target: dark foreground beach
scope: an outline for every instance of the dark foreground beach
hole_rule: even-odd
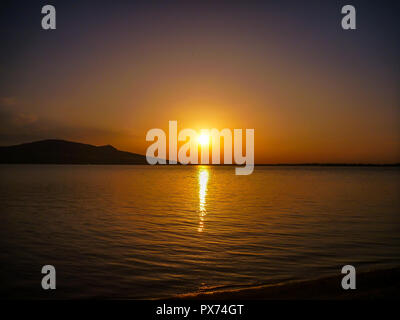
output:
[[[283,283],[249,288],[237,290],[211,292],[179,295],[176,299],[203,300],[219,300],[243,300],[292,300],[296,299],[311,300],[320,299],[324,300],[361,299],[399,299],[400,277],[400,268],[392,268],[394,269],[377,270],[358,273],[356,279],[356,290],[346,290],[342,289],[341,284],[342,275],[329,277],[306,281],[300,281]]]

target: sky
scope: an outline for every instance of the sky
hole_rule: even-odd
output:
[[[178,129],[251,128],[255,130],[255,163],[387,163],[400,162],[400,40],[399,3],[386,1],[190,1],[34,1],[16,1],[3,1],[0,8],[0,145],[8,145],[44,139],[62,139],[98,145],[110,144],[119,149],[144,154],[150,143],[145,140],[147,131],[155,127],[168,131],[168,120],[178,120]],[[42,30],[41,25],[41,6],[52,3],[56,9],[56,30]],[[347,4],[355,5],[357,30],[341,29],[341,7]]]

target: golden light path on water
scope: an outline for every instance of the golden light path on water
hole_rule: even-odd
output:
[[[202,232],[204,228],[204,218],[206,214],[206,201],[207,187],[209,176],[209,172],[208,168],[204,167],[200,167],[199,170],[198,174],[199,188],[199,223],[198,232]]]

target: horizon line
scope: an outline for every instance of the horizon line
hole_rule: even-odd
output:
[[[297,163],[284,162],[280,163],[255,163],[254,166],[371,166],[380,167],[384,166],[389,167],[400,166],[400,162],[386,163],[382,163],[356,162],[352,163],[342,162],[303,162]],[[96,147],[102,147],[109,146],[113,148],[118,151],[125,152],[141,156],[146,158],[146,155],[130,151],[121,150],[116,148],[110,144],[100,145],[96,145],[87,143],[79,142],[63,139],[49,138],[51,139],[44,139],[26,142],[10,145],[0,145],[0,148],[12,147],[42,142],[55,141],[65,142],[77,144],[81,144]],[[214,163],[204,164],[200,163],[196,164],[189,163],[190,166],[196,165],[213,166],[243,166],[235,163],[229,164],[219,163]],[[184,165],[179,163],[169,163],[170,160],[166,158],[167,164],[160,164],[158,163],[154,165]],[[131,164],[127,163],[121,165],[140,165],[138,164]],[[49,163],[31,163],[34,164],[51,164]],[[6,163],[0,163],[3,164],[8,164]]]

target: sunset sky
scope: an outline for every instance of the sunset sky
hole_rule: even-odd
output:
[[[45,139],[57,138],[99,145],[110,144],[119,149],[144,154],[149,143],[145,139],[147,131],[152,128],[168,129],[168,120],[178,120],[178,129],[189,128],[255,128],[255,163],[342,162],[386,163],[400,162],[400,30],[397,18],[400,6],[387,1],[372,1],[371,5],[363,1],[270,1],[251,3],[234,1],[213,3],[201,1],[197,3],[164,1],[135,3],[130,1],[39,1],[28,6],[23,2],[15,1],[1,5],[0,34],[1,39],[0,62],[0,146]],[[57,29],[50,31],[41,30],[41,6],[54,3],[57,11]],[[342,30],[340,7],[351,2],[357,9],[357,30]]]

